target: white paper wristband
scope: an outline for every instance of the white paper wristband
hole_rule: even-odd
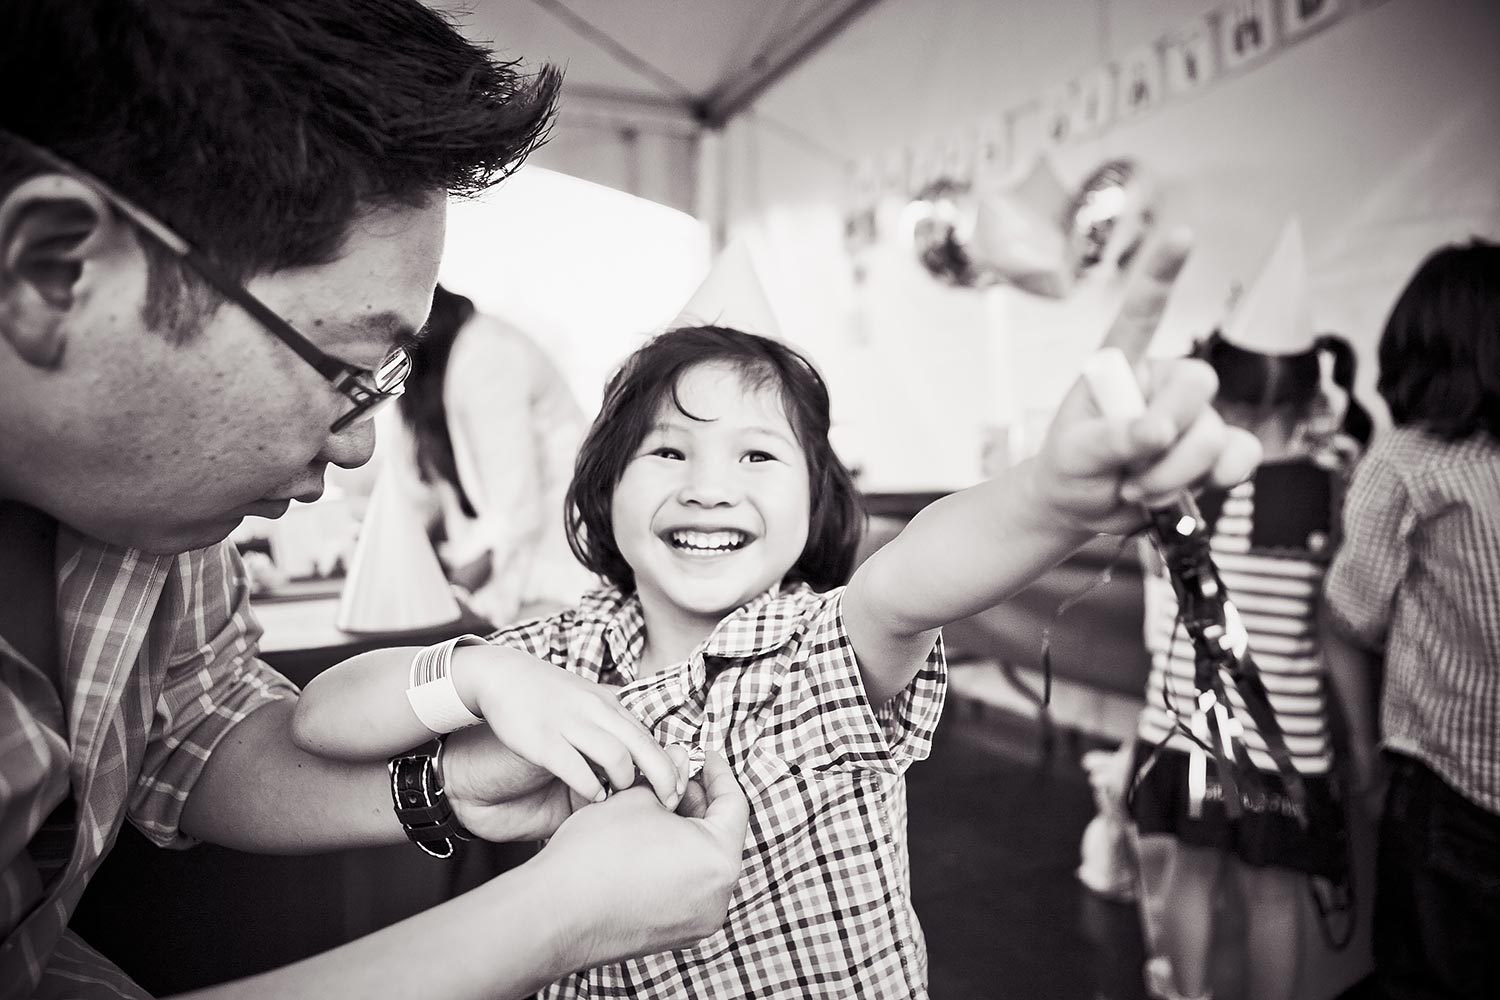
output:
[[[484,721],[468,709],[459,695],[451,675],[452,652],[460,645],[486,645],[481,637],[472,634],[457,637],[420,650],[413,659],[407,692],[407,699],[414,713],[426,728],[440,736]]]

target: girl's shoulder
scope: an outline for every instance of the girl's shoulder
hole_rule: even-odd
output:
[[[804,583],[796,583],[763,593],[723,619],[710,637],[704,649],[706,655],[735,658],[753,657],[783,648],[838,613],[843,587],[820,593]]]
[[[513,623],[491,633],[485,639],[494,644],[518,648],[537,656],[546,656],[548,651],[568,644],[583,635],[602,631],[615,621],[627,607],[629,600],[617,588],[605,587],[587,594],[575,605],[547,615]]]

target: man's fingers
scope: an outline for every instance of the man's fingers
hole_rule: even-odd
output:
[[[1141,360],[1159,325],[1174,284],[1192,249],[1192,234],[1183,228],[1168,233],[1146,256],[1145,260],[1130,280],[1123,303],[1101,346],[1119,348],[1133,364]]]
[[[700,780],[696,779],[688,781],[684,794],[675,811],[680,815],[700,820],[706,812],[708,804],[708,796]]]
[[[748,827],[749,814],[748,803],[727,761],[718,752],[708,751],[705,756],[704,768],[700,778],[706,793],[707,805],[702,820],[713,832],[722,845],[737,852],[742,850]]]

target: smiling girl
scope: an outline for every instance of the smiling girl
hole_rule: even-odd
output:
[[[576,555],[609,583],[572,610],[502,631],[454,655],[451,677],[464,704],[517,753],[566,780],[585,799],[603,795],[593,767],[618,788],[634,781],[630,751],[579,725],[571,707],[589,696],[543,675],[615,686],[620,705],[662,743],[695,743],[728,758],[751,804],[744,868],[724,926],[692,947],[582,971],[548,988],[546,997],[926,997],[926,949],[909,893],[904,772],[928,754],[947,685],[939,627],[997,603],[1099,530],[1128,529],[1138,518],[1120,492],[1139,500],[1208,478],[1231,482],[1254,465],[1254,446],[1237,450],[1209,407],[1213,377],[1201,363],[1178,363],[1157,388],[1148,414],[1125,427],[1104,421],[1080,391],[1065,402],[1041,455],[1000,479],[937,501],[850,576],[863,523],[850,477],[828,443],[829,399],[822,378],[802,356],[777,341],[716,326],[663,333],[629,358],[607,387],[602,410],[583,444],[568,499],[568,530]],[[431,737],[403,696],[407,658],[371,654],[327,672],[309,686],[298,710],[298,738],[312,749],[344,756],[386,755]]]

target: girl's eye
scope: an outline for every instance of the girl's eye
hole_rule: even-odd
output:
[[[679,449],[664,446],[660,446],[651,450],[649,454],[653,456],[673,460],[681,460],[685,457]]]
[[[775,461],[775,456],[765,451],[749,451],[744,455],[745,460],[752,463]]]

